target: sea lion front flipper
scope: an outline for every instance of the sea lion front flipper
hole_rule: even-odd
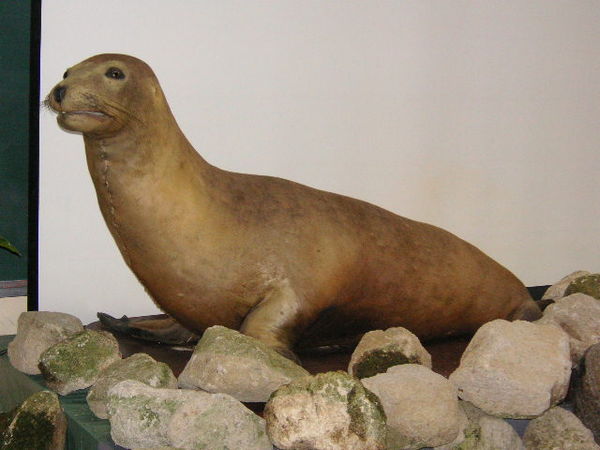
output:
[[[98,312],[97,316],[103,326],[110,330],[136,338],[152,342],[174,345],[189,345],[198,341],[199,336],[185,328],[172,318],[166,315],[156,318],[130,318],[123,316],[119,319],[113,317],[105,313]]]
[[[310,319],[307,315],[306,304],[302,305],[302,301],[298,297],[286,279],[271,289],[262,301],[255,305],[246,316],[240,328],[241,333],[255,338],[268,345],[285,357],[300,364],[300,360],[292,349],[299,335],[305,327],[306,323],[310,323]]]

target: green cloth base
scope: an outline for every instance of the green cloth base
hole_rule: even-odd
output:
[[[110,436],[110,424],[108,420],[97,418],[90,410],[86,402],[87,389],[76,391],[66,396],[58,396],[68,421],[66,449],[71,450],[88,450],[123,448],[115,445]],[[14,336],[0,336],[0,412],[7,412],[18,406],[32,394],[41,390],[47,390],[41,375],[27,375],[13,368],[6,353],[9,342],[13,340]]]

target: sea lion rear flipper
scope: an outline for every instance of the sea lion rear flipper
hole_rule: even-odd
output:
[[[199,336],[185,328],[172,318],[166,315],[162,315],[156,318],[130,318],[123,316],[119,319],[113,317],[105,313],[98,312],[97,317],[104,327],[112,331],[143,340],[160,343],[174,345],[187,345],[192,344],[198,341]]]

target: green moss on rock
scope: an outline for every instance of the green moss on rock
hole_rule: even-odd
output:
[[[5,432],[12,421],[17,411],[16,407],[15,409],[11,410],[12,411],[4,412],[0,413],[0,442],[3,442],[3,438],[2,438]]]
[[[124,380],[136,380],[156,388],[166,388],[177,389],[177,381],[169,366],[161,362],[158,362],[149,355],[144,353],[137,353],[125,359],[116,361],[100,372],[97,382],[91,388],[87,396],[87,401],[90,408],[95,415],[101,418],[107,418],[106,404],[107,400],[107,392],[113,386]]]
[[[385,373],[387,369],[395,365],[408,364],[413,364],[419,362],[417,357],[412,358],[405,355],[397,345],[392,345],[386,347],[366,352],[353,367],[353,374],[360,379],[377,375],[379,373]]]
[[[40,364],[44,374],[47,374],[51,378],[55,378],[67,373],[74,374],[85,377],[93,376],[98,369],[98,362],[114,353],[114,347],[107,345],[105,339],[97,336],[95,332],[89,331],[84,331],[75,335],[71,338],[52,347],[42,354],[40,360]]]
[[[46,381],[47,385],[61,394],[65,395],[73,390],[89,387],[96,379],[100,371],[120,358],[117,341],[110,334],[88,330],[76,334],[49,348],[40,356],[39,368]],[[66,387],[72,382],[73,387]]]
[[[347,410],[351,420],[349,429],[365,441],[369,432],[368,427],[371,427],[373,423],[386,423],[386,418],[385,413],[378,397],[373,393],[360,384],[356,384],[348,393],[347,398],[348,403]],[[368,408],[366,405],[372,405]]]
[[[283,386],[272,394],[266,407],[265,416],[273,414],[271,410],[278,399],[288,396],[297,396],[306,398],[321,397],[332,403],[338,403],[345,406],[349,419],[348,431],[354,434],[364,441],[377,443],[374,448],[383,448],[387,431],[386,426],[386,416],[378,397],[363,386],[358,379],[342,371],[335,371],[299,378]],[[343,440],[344,436],[338,436],[339,440]],[[338,439],[332,435],[331,439]]]
[[[567,296],[576,293],[582,293],[593,297],[600,300],[600,274],[596,273],[582,276],[577,278],[570,283],[565,291],[565,296]]]
[[[0,449],[5,450],[15,450],[34,449],[38,450],[51,449],[56,446],[60,447],[63,443],[66,430],[66,422],[56,394],[48,391],[41,391],[34,394],[24,401],[22,405],[12,414],[12,420],[3,433]]]

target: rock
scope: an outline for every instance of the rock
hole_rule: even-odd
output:
[[[51,346],[84,329],[82,323],[78,318],[68,314],[56,312],[36,311],[22,312],[18,318],[16,338],[8,346],[8,356],[11,363],[18,370],[31,375],[41,373],[38,367],[40,355]]]
[[[565,296],[567,296],[576,293],[582,293],[590,296],[596,298],[594,299],[600,300],[600,273],[591,274],[582,276],[577,278],[570,283],[565,291]]]
[[[49,391],[40,391],[27,398],[17,410],[11,422],[0,440],[0,450],[23,450],[27,449],[46,450],[62,450],[65,445],[67,426],[67,421],[56,394]]]
[[[600,344],[595,344],[587,350],[583,359],[580,376],[576,378],[573,384],[573,390],[572,394],[575,413],[587,428],[593,432],[597,443],[600,443]]]
[[[388,448],[410,448],[433,447],[449,443],[455,439],[459,432],[461,418],[456,389],[447,379],[424,366],[417,364],[406,364],[390,367],[386,372],[361,380],[364,386],[379,397],[387,417],[388,435]]]
[[[450,381],[456,385],[461,399],[466,400],[493,416],[519,418],[528,418],[540,415],[547,409],[563,400],[567,392],[571,371],[568,335],[557,326],[531,323],[523,321],[510,322],[498,319],[483,325],[475,334],[462,356],[460,365],[449,377]]]
[[[250,450],[272,450],[273,447],[266,433],[264,420],[248,409],[237,400],[226,394],[211,394],[201,399],[195,399],[185,403],[175,411],[168,425],[167,436],[172,446],[179,448],[185,448],[219,450],[239,449]]]
[[[539,417],[532,420],[531,421],[525,431],[523,439],[527,449],[549,449],[572,450],[598,450],[600,447],[594,442],[594,438],[591,431],[585,427],[577,417],[569,411],[560,407],[555,407],[550,409]]]
[[[418,338],[404,327],[394,327],[384,331],[378,330],[369,332],[364,335],[355,349],[351,357],[348,368],[350,374],[359,378],[371,377],[379,373],[385,373],[388,368],[400,364],[419,364],[432,368],[431,356],[421,344]]]
[[[15,409],[5,412],[0,412],[0,448],[3,442],[3,437],[6,430],[14,418],[17,408],[13,408]]]
[[[486,415],[480,419],[478,425],[479,429],[477,433],[478,440],[475,448],[478,450],[525,450],[524,443],[512,426],[505,421],[496,417]]]
[[[364,387],[358,380],[343,371],[325,373],[296,379],[274,391],[265,407],[264,416],[267,423],[267,433],[276,447],[282,450],[292,449],[363,450],[376,450],[385,448],[386,433],[385,414],[378,398]]]
[[[565,291],[571,282],[576,279],[582,276],[590,274],[590,272],[586,271],[576,271],[564,277],[559,281],[554,284],[547,289],[542,298],[542,300],[548,300],[555,301],[561,298],[565,295]]]
[[[39,367],[48,387],[62,395],[66,395],[76,390],[86,388],[95,383],[99,374],[102,370],[121,358],[117,341],[109,332],[87,330],[73,335],[59,343],[47,349],[40,357]]]
[[[106,405],[107,401],[107,393],[110,388],[120,382],[126,380],[136,380],[155,388],[166,388],[177,389],[177,380],[173,373],[167,364],[155,361],[151,356],[143,353],[137,353],[127,358],[116,361],[99,373],[98,379],[90,389],[87,396],[87,403],[93,413],[98,417],[104,419],[108,418]]]
[[[161,446],[159,447],[154,447],[150,448],[146,447],[142,448],[138,447],[131,449],[134,450],[184,450],[182,449],[170,446]]]
[[[208,398],[211,394],[198,391],[174,389],[161,389],[153,388],[141,382],[132,380],[125,380],[109,389],[107,409],[111,427],[111,436],[116,444],[128,448],[150,448],[171,446],[167,434],[170,420],[179,407],[187,401]]]
[[[191,358],[179,377],[179,387],[193,389],[199,388],[212,393],[226,393],[241,401],[248,402],[266,402],[270,394],[280,386],[300,377],[310,375],[306,370],[278,353],[258,340],[222,326],[214,326],[207,329],[198,343]]]
[[[461,443],[465,441],[465,437],[467,432],[469,428],[470,423],[464,411],[459,407],[458,416],[458,432],[456,438],[452,441],[448,443],[438,446],[433,447],[434,450],[455,450],[460,447]],[[389,431],[388,433],[388,444],[389,442]]]
[[[183,449],[171,446],[161,446],[159,447],[150,447],[152,448],[144,447],[137,447],[130,449],[133,450],[186,450],[184,449]]]
[[[570,349],[573,366],[578,364],[586,350],[593,344],[600,342],[600,301],[588,295],[580,293],[576,293],[559,299],[553,304],[547,307],[542,318],[535,323],[541,324],[555,324],[559,326],[569,335],[570,341]]]
[[[462,401],[460,402],[461,411],[465,411],[466,425],[462,428],[456,441],[452,444],[440,447],[436,447],[437,450],[522,450],[525,448],[521,439],[512,426],[502,419],[491,416],[467,402]]]
[[[227,449],[270,450],[272,447],[266,434],[264,420],[257,416],[238,401],[225,394],[211,394],[199,391],[159,388],[153,388],[139,381],[127,380],[114,385],[108,392],[108,407],[112,439],[119,445],[129,448],[184,448]]]

